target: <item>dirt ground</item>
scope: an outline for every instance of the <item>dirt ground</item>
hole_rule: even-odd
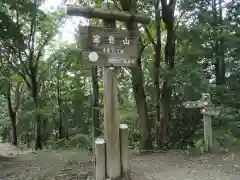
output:
[[[131,162],[132,180],[240,180],[240,152],[238,153],[217,154],[196,156],[187,156],[182,153],[176,152],[169,152],[167,153],[159,153],[143,155],[135,156],[134,154],[131,158]],[[8,144],[0,143],[0,179],[5,180],[80,180],[86,179],[87,172],[92,170],[91,155],[85,153],[70,151],[54,152],[44,151],[38,152],[35,154],[28,150],[21,150]]]

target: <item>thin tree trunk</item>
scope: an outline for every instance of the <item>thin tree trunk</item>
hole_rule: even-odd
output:
[[[40,149],[41,151],[42,147],[42,140],[41,123],[41,115],[39,114],[40,104],[38,97],[38,84],[35,77],[33,73],[31,73],[32,75],[31,79],[32,83],[32,95],[33,101],[35,105],[35,111],[36,125],[36,129],[35,144],[35,148],[36,150]]]
[[[12,140],[11,138],[12,144],[17,146],[17,135],[16,120],[16,111],[13,110],[11,98],[11,83],[9,80],[8,85],[8,90],[7,94],[8,106],[9,116],[11,120],[12,132]]]
[[[15,116],[11,118],[12,130],[12,135],[13,139],[12,140],[12,144],[17,146],[17,142],[18,144],[17,139],[17,135],[16,120],[16,116]]]
[[[213,24],[214,32],[213,34],[215,42],[214,45],[214,50],[215,62],[214,66],[215,64],[215,71],[216,85],[221,85],[221,80],[220,67],[219,50],[219,45],[218,30],[218,26],[219,22],[218,19],[217,4],[216,0],[213,0],[212,8],[213,12],[213,19],[214,17]]]
[[[140,124],[141,141],[141,145],[142,149],[147,149],[145,150],[151,149],[153,148],[152,144],[151,131],[151,123],[149,122],[147,110],[146,96],[144,91],[143,80],[143,73],[141,67],[141,55],[139,56],[137,60],[138,64],[138,67],[136,67],[132,68],[131,73],[132,71],[132,83],[134,96],[136,103],[138,115],[139,124]]]
[[[62,139],[64,136],[63,129],[62,114],[62,101],[61,96],[60,81],[60,65],[58,61],[57,78],[57,97],[58,109],[59,117],[58,115],[59,119],[59,139]]]
[[[101,133],[100,128],[100,119],[99,114],[100,116],[99,107],[99,92],[98,75],[98,68],[96,67],[92,67],[92,88],[93,92],[92,93],[92,119],[93,133],[94,137],[98,137]]]
[[[143,52],[144,48],[142,47],[140,50],[138,58],[136,60],[136,67],[131,68],[132,76],[132,83],[134,96],[136,103],[139,123],[140,125],[141,145],[142,149],[149,150],[153,148],[152,142],[151,131],[151,124],[148,117],[148,112],[146,100],[146,97],[144,89],[144,78],[141,63],[141,56]],[[120,2],[123,10],[125,11],[134,12],[136,8],[136,0],[131,1],[127,1],[121,0]],[[128,30],[138,30],[137,24],[134,22],[130,22],[126,24]]]
[[[220,72],[221,76],[221,83],[224,84],[225,82],[225,59],[224,44],[224,40],[223,29],[222,25],[223,25],[222,5],[222,0],[219,0],[219,18],[220,32],[219,49],[220,62],[219,65],[220,65],[219,69],[221,73]]]
[[[168,80],[164,80],[161,97],[161,110],[162,114],[161,123],[160,128],[161,126],[161,138],[160,143],[161,141],[161,147],[165,149],[167,149],[169,148],[168,143],[169,139],[168,138],[168,125],[171,120],[171,98],[172,88],[169,84]]]
[[[167,36],[166,44],[165,49],[165,63],[168,71],[170,72],[174,69],[175,51],[175,42],[174,21],[174,12],[175,8],[176,0],[171,0],[168,4],[166,0],[161,0],[162,10],[162,15],[164,23],[166,24]],[[171,120],[171,103],[172,87],[170,81],[171,77],[167,76],[165,76],[163,86],[161,98],[162,117],[161,124],[161,128],[162,138],[161,143],[163,148],[169,148],[168,142],[169,140],[168,129],[168,125]]]
[[[216,85],[224,85],[225,83],[225,58],[224,45],[223,26],[222,28],[223,23],[222,6],[222,0],[218,0],[219,8],[217,11],[217,5],[216,0],[213,1],[213,2],[213,6],[214,24],[215,30],[214,35],[215,41],[215,45],[214,49],[215,53],[215,61],[216,59],[215,66],[215,71],[216,81]],[[221,104],[222,100],[222,92],[217,92],[217,101],[214,103]],[[225,124],[224,123],[221,119],[219,122],[220,127],[221,126]]]
[[[42,147],[42,142],[41,127],[41,117],[38,112],[37,114],[36,112],[36,122],[37,120],[36,127],[36,133],[35,144],[35,148],[36,150],[40,149],[41,151]]]
[[[155,51],[154,70],[154,80],[156,104],[156,121],[155,126],[156,134],[155,139],[157,147],[159,147],[161,143],[160,140],[161,136],[160,125],[161,121],[160,116],[161,118],[160,112],[161,114],[160,107],[160,86],[159,82],[160,78],[160,69],[161,51],[161,28],[160,24],[161,20],[159,4],[159,0],[158,0],[156,4],[155,5],[155,17],[156,29],[156,33],[157,41],[154,47]]]
[[[59,139],[65,138],[64,137],[63,133],[63,129],[62,114],[62,102],[60,97],[58,95],[58,104],[59,118],[59,130],[58,128],[59,132]]]
[[[222,6],[222,0],[219,0],[218,2],[219,6],[219,10],[217,7],[217,0],[213,0],[213,2],[212,6],[214,22],[213,21],[214,32],[213,37],[214,35],[215,43],[214,47],[215,63],[215,69],[216,85],[223,85],[225,82],[225,59],[224,54],[225,56],[224,49],[224,44],[223,31],[223,27],[220,27],[223,25]]]

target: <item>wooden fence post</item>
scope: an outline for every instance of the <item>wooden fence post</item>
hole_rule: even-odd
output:
[[[95,142],[95,146],[96,168],[95,167],[96,171],[95,170],[96,174],[96,180],[105,180],[106,178],[106,156],[105,147],[105,143],[104,139],[97,138]]]
[[[125,124],[120,124],[120,140],[121,156],[121,171],[123,176],[125,177],[129,177],[130,173],[129,158],[129,144],[128,133],[129,135],[128,130],[128,126]]]

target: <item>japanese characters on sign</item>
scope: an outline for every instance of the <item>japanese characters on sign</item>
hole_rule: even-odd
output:
[[[126,30],[111,29],[107,28],[94,27],[90,27],[82,26],[80,29],[80,40],[83,51],[83,55],[84,59],[89,61],[93,65],[102,65],[106,66],[110,65],[117,66],[134,66],[135,62],[138,55],[138,33],[133,32],[129,32]],[[136,36],[129,36],[129,33],[133,34]]]

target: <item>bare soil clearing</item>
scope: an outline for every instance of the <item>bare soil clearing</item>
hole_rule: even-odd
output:
[[[131,162],[132,180],[240,180],[240,153],[234,153],[210,155],[194,156],[186,156],[178,152],[169,152],[167,153],[159,153],[135,156],[133,154]],[[68,180],[82,180],[86,178],[86,172],[92,171],[92,165],[90,162],[92,156],[86,153],[70,151],[54,152],[42,151],[35,154],[28,150],[22,150],[7,144],[0,143],[0,179],[3,180]]]

